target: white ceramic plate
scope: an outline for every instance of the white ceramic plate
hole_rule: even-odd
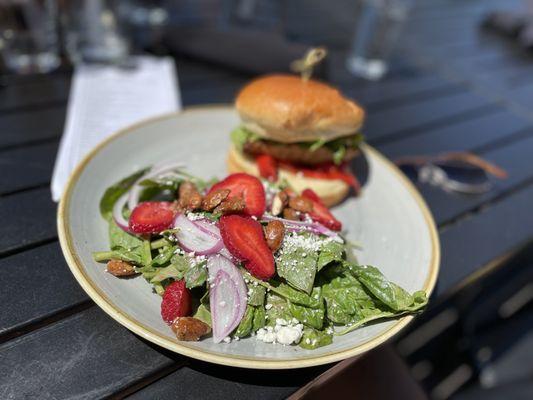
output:
[[[190,173],[203,177],[224,177],[226,173],[225,159],[229,141],[229,133],[240,121],[231,107],[213,106],[196,108],[142,122],[119,132],[101,144],[82,161],[71,177],[58,210],[58,229],[62,249],[72,272],[82,287],[101,308],[120,323],[139,335],[159,345],[184,355],[220,364],[252,368],[297,368],[332,362],[361,354],[382,343],[405,327],[413,317],[409,316],[364,327],[344,336],[335,337],[333,344],[314,350],[305,350],[299,347],[266,344],[251,338],[224,344],[216,344],[209,338],[196,342],[179,342],[160,316],[160,297],[152,293],[149,284],[142,278],[120,280],[105,272],[105,266],[92,261],[91,252],[108,249],[107,224],[100,216],[98,206],[104,190],[113,183],[141,168],[163,160],[178,160],[186,164]],[[343,223],[348,238],[362,244],[364,249],[356,255],[361,262],[378,266],[387,277],[411,292],[421,289],[431,292],[436,282],[439,263],[439,245],[433,219],[424,202],[408,180],[388,161],[375,150],[365,145],[364,150],[369,166],[369,175],[362,197],[349,199],[333,211]]]

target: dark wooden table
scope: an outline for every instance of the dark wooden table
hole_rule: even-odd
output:
[[[55,224],[56,206],[50,199],[49,184],[64,120],[71,73],[58,72],[47,76],[4,76],[0,90],[0,285],[0,398],[99,398],[103,397],[168,398],[282,398],[291,394],[331,366],[292,371],[250,371],[206,364],[171,353],[139,338],[112,320],[87,297],[71,275],[60,251]],[[364,132],[369,142],[391,158],[409,154],[424,154],[455,150],[471,150],[505,168],[509,174],[508,180],[496,181],[492,192],[477,196],[450,194],[426,185],[418,185],[439,226],[442,251],[441,271],[434,302],[444,302],[457,288],[472,282],[497,264],[495,260],[511,253],[533,238],[533,60],[500,38],[479,33],[478,23],[484,11],[495,5],[514,5],[518,2],[436,0],[419,3],[401,46],[401,57],[385,80],[378,83],[361,82],[344,71],[342,54],[332,54],[326,72],[328,80],[364,104],[369,113]],[[178,58],[177,63],[184,106],[204,103],[231,102],[236,91],[251,77],[216,65]]]

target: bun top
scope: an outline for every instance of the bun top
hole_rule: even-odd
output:
[[[286,143],[319,140],[317,139],[330,140],[356,133],[362,125],[364,118],[364,112],[362,108],[352,101],[346,98],[336,89],[326,84],[312,80],[304,81],[299,76],[289,75],[271,75],[256,79],[244,87],[237,96],[236,106],[245,127],[264,138]]]

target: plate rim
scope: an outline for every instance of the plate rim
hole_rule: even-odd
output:
[[[168,113],[145,119],[117,131],[102,141],[81,160],[69,176],[57,210],[57,226],[60,245],[64,256],[73,275],[82,288],[99,307],[116,321],[141,337],[174,352],[200,360],[222,365],[245,368],[260,369],[288,369],[310,367],[334,362],[360,355],[383,343],[395,335],[412,321],[415,316],[411,315],[400,318],[389,328],[377,336],[351,348],[296,360],[290,359],[262,359],[216,353],[183,345],[179,342],[170,340],[113,305],[112,301],[98,287],[84,271],[84,266],[74,250],[67,211],[69,209],[71,194],[87,164],[105,147],[111,142],[139,128],[157,121],[173,118],[200,111],[213,110],[223,110],[234,111],[234,106],[227,104],[210,104],[188,107],[180,111]],[[364,150],[370,153],[378,159],[394,174],[413,197],[422,213],[429,232],[432,253],[429,268],[429,275],[422,289],[430,296],[435,286],[440,267],[440,243],[434,219],[422,196],[408,178],[387,158],[368,144],[364,144]]]

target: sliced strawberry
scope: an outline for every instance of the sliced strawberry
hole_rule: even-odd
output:
[[[243,198],[246,206],[244,210],[245,214],[258,217],[262,216],[266,209],[265,192],[261,181],[257,178],[251,175],[244,173],[236,173],[230,175],[221,181],[212,186],[209,193],[216,190],[229,189],[230,191],[229,197],[235,196]]]
[[[305,197],[313,202],[313,210],[308,215],[315,221],[320,223],[328,228],[339,232],[342,228],[342,223],[335,218],[328,209],[323,203],[317,194],[311,189],[306,189],[302,192],[302,196]]]
[[[272,156],[265,154],[256,157],[256,162],[258,166],[260,176],[268,180],[273,182],[277,181],[278,174],[277,167],[277,162]]]
[[[191,296],[190,292],[186,287],[185,280],[178,280],[167,286],[164,292],[161,305],[161,315],[164,321],[168,324],[172,324],[176,318],[188,316],[191,312]]]
[[[245,268],[254,276],[260,279],[266,280],[272,277],[275,272],[275,265],[273,255],[266,242],[261,224],[255,220],[249,217],[236,215],[224,215],[219,222],[219,227],[224,244],[231,254],[238,259],[244,262]]]
[[[323,205],[323,203],[319,196],[313,190],[309,188],[303,190],[301,195],[311,200],[319,203]]]
[[[169,228],[172,224],[175,216],[175,212],[170,202],[159,202],[151,201],[149,202],[143,202],[136,206],[132,212],[129,219],[129,228],[132,232],[140,234],[158,233]]]

